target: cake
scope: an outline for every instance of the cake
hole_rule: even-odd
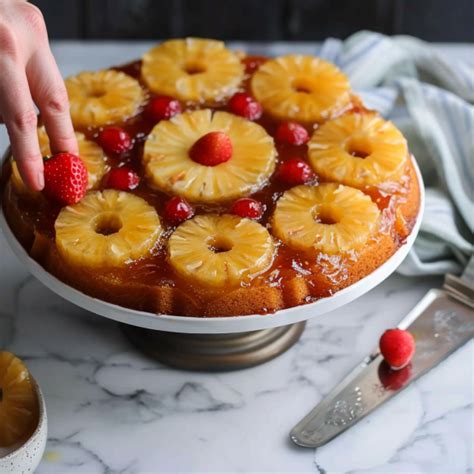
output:
[[[325,298],[367,276],[386,261],[402,245],[414,226],[420,203],[420,190],[414,164],[405,139],[395,125],[364,105],[350,87],[348,79],[335,65],[313,56],[291,55],[274,58],[256,57],[229,50],[221,41],[191,38],[166,41],[146,52],[140,61],[97,72],[84,72],[66,80],[72,118],[82,159],[88,172],[87,193],[80,202],[66,207],[24,186],[13,157],[3,164],[3,208],[10,227],[29,255],[60,280],[95,298],[146,312],[203,317],[266,314]],[[43,154],[50,154],[46,132],[42,126],[37,131]]]

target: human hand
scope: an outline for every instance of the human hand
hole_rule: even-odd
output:
[[[0,0],[0,121],[5,123],[10,139],[12,151],[25,184],[33,190],[41,190],[44,186],[43,163],[37,136],[37,115],[33,104],[37,105],[50,140],[50,146],[53,153],[66,151],[77,154],[78,150],[69,111],[69,102],[65,86],[49,46],[46,28],[41,12],[37,7],[22,0]]]

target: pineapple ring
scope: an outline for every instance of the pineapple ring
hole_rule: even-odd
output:
[[[39,418],[39,409],[37,396],[28,370],[22,361],[9,352],[0,352],[0,447],[8,447],[29,437],[38,424]]]
[[[237,54],[225,48],[224,43],[220,41],[194,38],[169,40],[153,48],[143,55],[141,72],[143,80],[153,93],[172,96],[184,101],[198,101],[202,103],[212,104],[234,93],[244,78],[244,68]]]
[[[253,94],[267,112],[279,119],[285,120],[292,119],[307,123],[312,122],[320,123],[336,115],[349,106],[350,102],[350,87],[348,79],[337,67],[330,63],[313,56],[295,55],[287,55],[265,62],[254,74],[251,81],[251,89]]]
[[[238,285],[243,281],[251,279],[267,270],[273,261],[274,249],[274,244],[271,236],[265,227],[258,223],[249,219],[231,215],[199,215],[179,226],[169,239],[168,246],[169,260],[174,269],[185,278],[206,286],[219,287],[230,285]]]
[[[101,147],[94,142],[86,139],[85,135],[79,132],[74,132],[78,142],[79,154],[88,172],[88,182],[87,189],[91,189],[97,186],[104,175],[109,171],[109,167],[106,161],[106,157]],[[16,162],[12,161],[11,181],[16,191],[23,195],[36,196],[40,193],[31,190],[27,188],[22,179]],[[51,155],[49,140],[44,126],[38,128],[37,132],[41,155],[46,156]]]
[[[122,72],[111,70],[105,70],[96,72],[83,72],[77,75],[66,79],[65,83],[69,97],[71,115],[74,126],[80,128],[101,126],[112,123],[122,122],[137,113],[144,99],[144,92],[138,81]]]
[[[326,123],[314,132],[309,143],[309,160],[315,172],[325,180],[338,182],[358,188],[363,188],[367,186],[376,186],[388,181],[398,181],[405,168],[408,157],[408,150],[406,141],[401,132],[391,123],[372,113],[349,113]]]
[[[110,189],[89,193],[77,204],[63,208],[55,221],[56,242],[59,253],[72,264],[89,267],[115,267],[122,266],[132,261],[149,255],[161,235],[162,229],[158,215],[153,207],[141,198],[129,193]]]
[[[378,208],[367,195],[356,189],[334,183],[325,183],[318,186],[298,186],[286,191],[278,201],[272,219],[272,226],[274,234],[286,244],[295,249],[304,251],[313,250],[320,251],[327,254],[337,254],[347,252],[361,248],[375,232],[379,220],[380,212]]]
[[[276,152],[273,140],[260,125],[228,113],[219,111],[214,113],[208,109],[178,114],[169,121],[161,121],[152,130],[145,143],[143,159],[145,164],[145,174],[153,187],[170,194],[176,194],[194,202],[211,203],[226,201],[252,193],[262,187],[274,171]],[[204,135],[213,131],[223,131],[229,136],[233,147],[233,153],[230,160],[213,167],[201,165],[190,158],[188,153],[193,144]]]
[[[98,185],[103,176],[109,171],[109,167],[106,162],[106,157],[101,147],[94,142],[87,139],[83,133],[75,132],[75,135],[78,142],[79,154],[88,172],[88,184],[87,189],[91,189]],[[49,139],[43,125],[42,127],[38,128],[38,137],[41,153],[43,156],[47,156],[51,154]]]
[[[17,163],[12,158],[11,165],[11,171],[10,180],[12,185],[16,192],[25,197],[35,198],[41,195],[41,193],[33,190],[27,187],[24,182],[20,174]]]

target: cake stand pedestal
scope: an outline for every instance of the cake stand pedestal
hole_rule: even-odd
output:
[[[122,330],[130,341],[143,352],[166,365],[185,370],[210,371],[226,371],[242,369],[262,364],[278,356],[294,345],[299,339],[305,327],[305,320],[294,324],[268,329],[247,332],[224,334],[188,334],[151,330],[125,324],[121,324]]]

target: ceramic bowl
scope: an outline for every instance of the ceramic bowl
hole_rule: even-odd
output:
[[[106,302],[87,295],[75,289],[56,278],[30,257],[18,241],[7,223],[0,204],[0,228],[3,232],[7,242],[12,250],[31,273],[46,286],[67,300],[89,311],[119,322],[149,329],[178,333],[215,334],[245,332],[271,328],[291,324],[322,315],[350,302],[371,290],[394,272],[406,256],[413,244],[420,228],[424,206],[424,188],[421,174],[415,159],[413,159],[420,189],[420,209],[414,227],[403,245],[383,264],[371,273],[355,283],[329,297],[326,297],[309,304],[281,310],[264,316],[260,314],[240,316],[203,318],[171,315],[157,315],[146,312],[134,310]],[[9,156],[8,150],[4,158]]]
[[[31,473],[35,471],[41,461],[45,450],[47,439],[47,415],[45,401],[39,385],[33,380],[34,385],[37,396],[39,407],[39,421],[37,427],[29,439],[20,446],[5,456],[0,456],[0,474],[16,474]]]

